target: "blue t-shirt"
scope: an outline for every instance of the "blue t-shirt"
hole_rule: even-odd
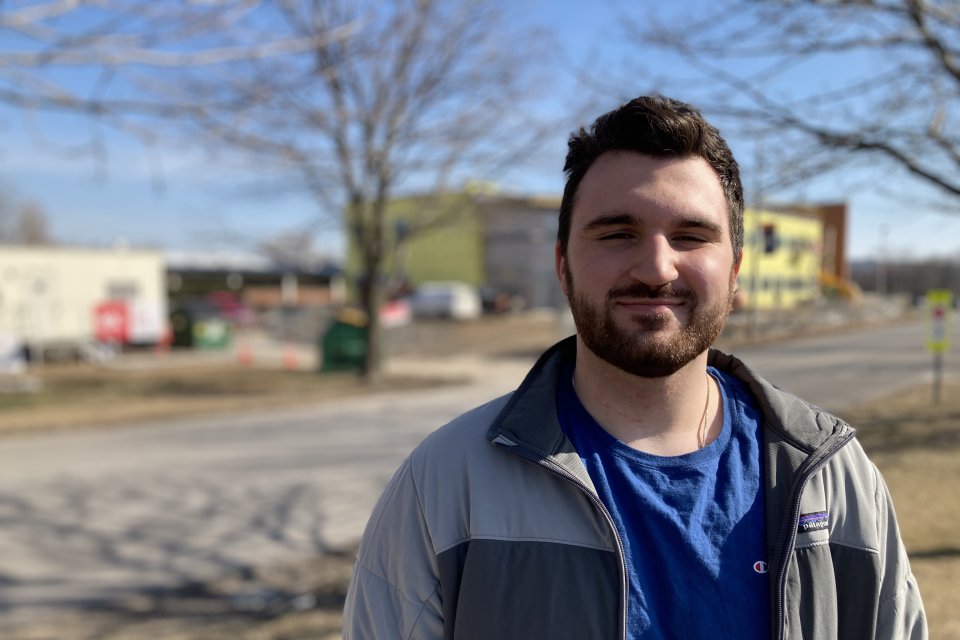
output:
[[[572,385],[572,369],[560,378],[557,401],[561,425],[583,461],[604,505],[610,512],[623,545],[626,558],[628,586],[628,639],[705,638],[748,640],[769,637],[769,603],[765,540],[764,499],[761,468],[759,412],[750,393],[739,381],[711,367],[707,371],[718,381],[724,410],[722,432],[716,440],[700,450],[676,457],[661,457],[637,451],[606,432],[583,407]]]

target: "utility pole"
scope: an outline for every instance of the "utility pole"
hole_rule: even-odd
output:
[[[754,150],[755,154],[754,165],[754,224],[749,238],[750,256],[750,290],[748,310],[747,336],[752,339],[756,335],[758,328],[758,301],[759,267],[761,252],[760,213],[763,208],[764,193],[762,184],[764,171],[763,136],[759,134]]]
[[[876,290],[878,295],[882,297],[886,296],[888,287],[887,280],[887,237],[889,233],[889,226],[886,224],[881,224],[878,228],[879,239],[877,256],[876,273]]]

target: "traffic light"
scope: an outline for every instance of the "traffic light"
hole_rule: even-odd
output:
[[[767,254],[772,253],[779,247],[779,239],[776,233],[776,228],[774,224],[764,224],[762,229],[763,231],[763,252]]]

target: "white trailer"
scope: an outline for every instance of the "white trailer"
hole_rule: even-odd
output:
[[[0,335],[12,336],[31,349],[78,349],[102,340],[130,344],[154,344],[165,338],[167,327],[166,273],[163,255],[159,251],[127,248],[100,249],[48,246],[40,247],[0,246]]]

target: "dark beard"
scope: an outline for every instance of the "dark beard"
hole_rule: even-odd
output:
[[[708,349],[720,335],[732,305],[733,293],[732,289],[725,302],[706,307],[699,305],[694,291],[674,289],[671,285],[655,288],[640,284],[609,291],[603,309],[596,309],[575,289],[571,273],[567,267],[564,274],[568,293],[568,299],[578,333],[583,342],[597,357],[626,372],[644,378],[666,377],[676,372]],[[689,309],[688,323],[668,339],[643,334],[661,329],[668,325],[672,318],[670,314],[657,314],[634,318],[635,331],[622,329],[615,322],[609,310],[616,299],[623,296],[652,298],[663,297],[684,299]]]

